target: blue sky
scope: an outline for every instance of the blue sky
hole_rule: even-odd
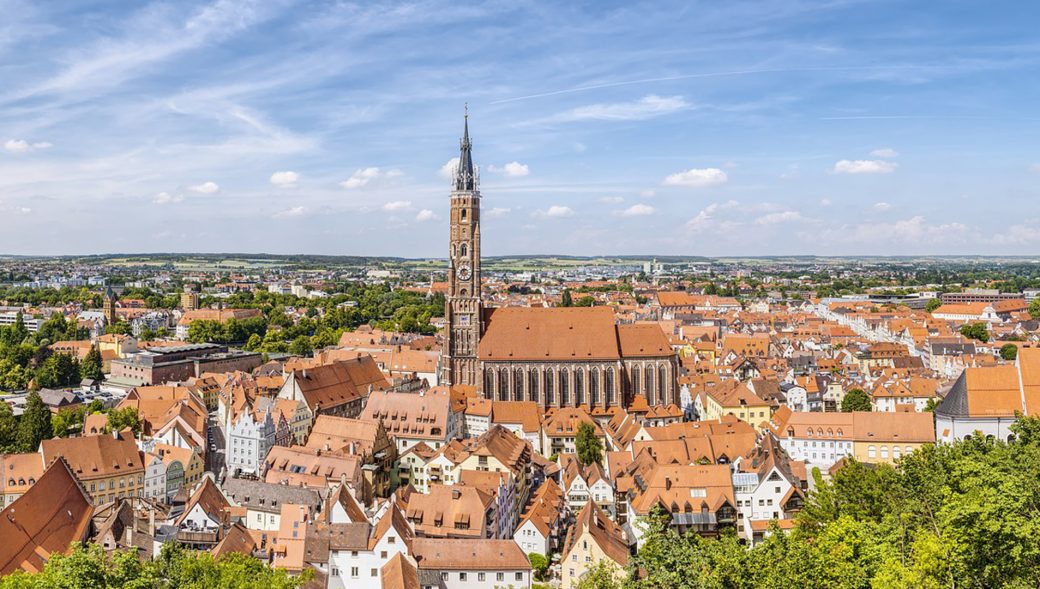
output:
[[[527,2],[308,3],[287,1],[130,3],[0,1],[0,252],[20,254],[199,251],[439,256],[446,250],[448,186],[443,170],[457,151],[464,102],[470,105],[474,153],[482,172],[484,253],[755,255],[818,254],[1038,254],[1040,245],[1040,2],[821,1],[589,3]]]

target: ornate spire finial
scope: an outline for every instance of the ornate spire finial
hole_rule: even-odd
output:
[[[477,185],[477,180],[475,168],[473,164],[471,152],[471,143],[468,131],[468,101],[465,105],[464,116],[464,135],[460,143],[460,154],[459,161],[454,180],[454,186],[456,190],[475,190]]]

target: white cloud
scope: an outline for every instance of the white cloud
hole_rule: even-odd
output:
[[[652,94],[635,101],[616,103],[601,103],[578,107],[551,117],[549,122],[566,122],[596,120],[624,121],[631,120],[644,120],[673,113],[692,106],[681,96],[664,97]]]
[[[219,191],[219,186],[215,183],[211,181],[208,181],[201,184],[189,187],[191,191],[203,194],[211,194],[215,193]]]
[[[704,187],[722,184],[728,181],[727,173],[717,168],[710,168],[700,169],[694,168],[685,171],[669,175],[664,179],[663,184],[670,186]]]
[[[32,144],[32,149],[48,149],[54,146],[49,142],[44,141],[42,142],[36,142]]]
[[[879,244],[892,243],[903,243],[915,245],[923,243],[946,244],[966,241],[969,236],[968,227],[961,223],[929,224],[922,215],[910,218],[888,223],[865,223],[837,226],[814,234],[813,239],[820,242],[835,240],[867,244],[875,247]]]
[[[687,227],[691,229],[705,229],[716,220],[716,214],[721,211],[729,210],[738,207],[739,203],[733,199],[722,203],[712,203],[703,209],[686,223]]]
[[[831,206],[832,202],[831,199],[827,198],[822,198],[819,203],[821,207],[827,207]]]
[[[652,198],[657,195],[655,191],[651,189],[647,189],[640,192],[640,196],[643,198]]]
[[[553,218],[562,218],[574,216],[574,210],[569,207],[560,205],[552,205],[546,211],[537,211],[535,215]]]
[[[868,174],[891,173],[898,167],[898,163],[879,160],[841,160],[836,162],[833,169],[833,173],[844,174]]]
[[[32,209],[28,207],[21,207],[17,210],[22,214],[28,214],[32,212]]]
[[[30,149],[30,145],[24,140],[10,139],[4,143],[4,147],[8,152],[15,153],[22,153],[26,152]]]
[[[876,202],[872,207],[875,211],[884,212],[890,210],[892,207],[892,205],[886,202]]]
[[[504,216],[512,210],[510,208],[496,207],[483,212],[483,216],[490,218],[496,218]]]
[[[619,196],[604,196],[599,199],[600,202],[607,204],[618,204],[624,202],[624,198]]]
[[[617,212],[618,215],[626,217],[645,216],[652,215],[656,210],[651,206],[643,204],[635,204],[628,208]]]
[[[343,188],[351,189],[365,186],[372,180],[379,176],[379,167],[370,167],[363,169],[359,169],[352,174],[350,178],[340,183]]]
[[[301,217],[307,213],[307,208],[303,206],[296,206],[279,212],[274,215],[275,218],[284,218]]]
[[[507,177],[523,177],[529,175],[529,166],[515,161],[513,161],[501,167],[493,166],[494,165],[488,166],[489,171],[497,173],[501,173]]]
[[[346,180],[340,183],[343,188],[352,189],[363,187],[376,180],[388,178],[394,178],[402,176],[404,173],[397,169],[383,170],[377,167],[369,167],[362,169],[358,169]]]
[[[869,154],[870,156],[882,158],[894,158],[898,157],[899,153],[895,150],[891,148],[881,148],[873,150]]]
[[[459,158],[455,157],[447,161],[439,170],[439,175],[443,178],[448,179],[452,179],[457,168],[459,163]]]
[[[1017,245],[1019,246],[1040,243],[1040,219],[1033,219],[1028,219],[1020,223],[1013,224],[991,236],[987,236],[987,239],[992,239],[993,242],[1004,245]]]
[[[293,171],[280,171],[272,174],[270,178],[270,183],[280,187],[294,186],[299,179],[299,174]]]
[[[423,209],[418,213],[416,217],[416,221],[420,222],[424,222],[440,218],[431,210],[427,209]]]
[[[153,202],[156,204],[162,205],[181,202],[183,200],[183,196],[179,194],[177,195],[172,195],[167,192],[160,192],[154,197]]]
[[[412,201],[392,201],[385,203],[382,207],[383,211],[392,212],[403,211],[409,209],[412,205]]]
[[[802,220],[803,218],[801,214],[796,211],[783,211],[766,214],[755,219],[755,224],[760,225],[772,225]]]

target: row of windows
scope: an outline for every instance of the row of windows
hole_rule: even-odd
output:
[[[878,458],[878,447],[871,445],[868,448],[868,458]],[[883,444],[880,448],[880,458],[885,459],[889,458],[889,447]],[[899,446],[892,446],[892,458],[901,458],[902,452]],[[905,453],[909,454],[913,452],[913,448],[910,446],[905,446]]]
[[[497,397],[499,401],[518,400],[525,400],[537,402],[542,401],[539,394],[544,392],[544,404],[555,405],[559,393],[559,404],[566,406],[571,404],[571,392],[574,391],[574,403],[580,405],[588,403],[595,405],[601,404],[605,397],[607,404],[615,404],[617,393],[615,369],[611,366],[603,371],[601,384],[600,368],[591,368],[588,373],[588,387],[585,381],[585,370],[581,368],[575,369],[572,375],[566,368],[560,369],[557,375],[550,367],[542,371],[518,368],[514,370],[502,369],[497,371],[490,369],[485,372],[485,395],[490,398]]]

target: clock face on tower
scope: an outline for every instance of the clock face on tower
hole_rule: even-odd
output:
[[[468,280],[471,276],[471,270],[469,264],[464,264],[460,266],[458,273],[460,280]]]

